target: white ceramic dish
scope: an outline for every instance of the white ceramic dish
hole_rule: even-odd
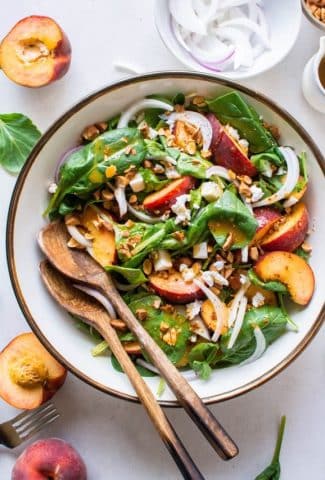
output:
[[[179,43],[174,36],[172,29],[168,4],[169,0],[156,0],[154,13],[156,26],[162,40],[170,51],[187,67],[191,70],[203,72],[208,74],[235,80],[252,77],[262,73],[272,68],[286,57],[295,44],[300,28],[302,13],[300,0],[289,0],[283,1],[277,0],[265,1],[263,7],[270,30],[271,49],[265,52],[257,58],[252,67],[235,71],[215,73],[199,64]]]
[[[37,232],[47,221],[41,216],[48,202],[47,187],[52,177],[59,156],[76,142],[85,125],[113,116],[135,101],[149,94],[160,92],[170,93],[195,91],[207,96],[214,96],[232,89],[238,90],[257,110],[267,121],[276,124],[281,131],[282,143],[292,145],[299,151],[307,151],[311,186],[308,190],[307,201],[315,231],[310,238],[313,249],[311,263],[317,282],[314,298],[305,310],[291,309],[292,314],[299,327],[299,333],[288,332],[275,342],[257,362],[243,367],[233,367],[215,371],[209,381],[194,380],[193,386],[201,397],[208,403],[225,400],[246,392],[268,380],[288,365],[306,346],[320,327],[322,320],[322,310],[325,275],[320,259],[323,255],[325,239],[325,223],[321,221],[325,202],[325,193],[323,172],[324,160],[311,138],[291,116],[265,97],[244,87],[206,75],[180,72],[166,72],[141,76],[119,82],[89,96],[63,115],[43,136],[33,151],[18,179],[11,202],[7,232],[7,252],[10,274],[17,299],[25,316],[31,327],[46,347],[77,376],[97,388],[125,399],[136,400],[135,394],[126,377],[112,368],[107,357],[92,357],[90,351],[92,344],[89,337],[76,328],[70,317],[49,297],[40,279],[38,268],[41,257],[36,241]],[[177,402],[167,388],[161,400],[164,405],[176,406]],[[146,379],[153,391],[157,391],[159,381],[157,377]]]

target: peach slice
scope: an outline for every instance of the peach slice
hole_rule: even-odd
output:
[[[258,173],[255,167],[244,152],[239,144],[227,133],[222,125],[218,120],[213,113],[209,113],[207,117],[212,127],[213,134],[211,146],[213,157],[215,163],[233,171],[237,174],[243,175],[254,176]]]
[[[216,321],[217,319],[215,310],[210,300],[206,300],[202,303],[201,312],[201,316],[203,321],[208,328],[213,331],[216,329]],[[225,323],[222,328],[221,333],[223,335],[227,332],[228,328],[228,327]]]
[[[274,251],[266,254],[259,259],[254,267],[256,274],[265,282],[274,280],[279,281],[286,285],[293,301],[298,304],[305,305],[309,302],[313,294],[315,281],[313,271],[306,261],[297,255],[286,251]]]
[[[261,242],[261,247],[266,251],[282,250],[283,251],[293,251],[303,242],[308,230],[309,217],[308,216],[308,211],[303,203],[299,203],[293,207],[291,213],[283,217],[272,225],[272,227],[269,231],[266,236],[264,236]]]
[[[176,201],[178,196],[185,194],[191,190],[195,185],[195,179],[189,176],[186,176],[179,179],[173,181],[162,189],[156,192],[150,194],[144,199],[143,204],[144,208],[149,211],[156,211],[159,213],[163,213],[173,205]]]
[[[33,333],[23,333],[14,338],[5,348],[0,354],[0,396],[8,403],[16,408],[25,409],[32,409],[37,407],[52,397],[64,382],[67,374],[66,369],[53,358],[42,345]]]
[[[281,218],[281,214],[275,209],[270,207],[260,207],[255,209],[254,210],[254,215],[258,223],[258,226],[254,237],[251,243],[259,243],[261,240],[268,232],[275,223]]]
[[[163,298],[172,303],[185,304],[197,299],[204,298],[204,295],[200,288],[193,282],[185,282],[179,272],[173,272],[165,279],[160,273],[155,273],[149,276],[149,284],[154,291]]]
[[[104,267],[111,265],[116,262],[116,255],[115,236],[113,230],[109,230],[109,225],[100,224],[98,220],[98,213],[92,208],[88,206],[84,211],[81,218],[81,225],[85,228],[92,238],[92,247],[93,255],[97,262]]]
[[[53,19],[43,16],[31,16],[23,19],[18,22],[1,42],[0,47],[0,62],[1,68],[7,77],[16,83],[28,87],[38,87],[46,85],[60,78],[68,71],[71,60],[71,46],[67,37],[60,27]]]

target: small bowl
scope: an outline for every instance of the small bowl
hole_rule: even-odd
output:
[[[319,20],[311,13],[306,4],[306,2],[305,0],[301,0],[302,9],[306,18],[314,25],[320,29],[324,31],[325,31],[325,23]]]
[[[222,72],[215,73],[201,65],[179,44],[174,35],[172,28],[168,4],[170,0],[156,0],[154,13],[156,26],[162,40],[171,52],[176,57],[186,66],[191,70],[203,72],[208,74],[235,80],[247,78],[255,76],[269,70],[285,58],[293,47],[297,39],[300,28],[302,15],[301,10],[300,0],[284,1],[270,1],[264,2],[264,10],[271,33],[271,49],[266,51],[257,58],[252,67],[242,70]]]
[[[84,127],[117,114],[139,99],[154,93],[174,94],[178,92],[191,93],[195,91],[205,96],[211,97],[225,93],[230,90],[236,90],[248,101],[267,122],[277,125],[281,133],[282,144],[292,146],[299,151],[307,151],[309,176],[311,184],[305,199],[310,213],[311,223],[315,224],[315,230],[309,238],[314,251],[310,262],[317,280],[315,292],[310,304],[304,309],[291,306],[290,313],[299,326],[299,332],[287,332],[266,350],[262,357],[252,364],[240,367],[236,366],[213,371],[210,381],[195,380],[192,385],[204,402],[211,403],[233,398],[263,384],[290,364],[312,339],[320,327],[324,316],[323,305],[325,285],[325,273],[321,260],[324,250],[325,224],[322,220],[325,199],[324,176],[324,160],[318,148],[304,129],[294,118],[265,96],[233,82],[200,73],[170,72],[161,72],[140,76],[115,83],[85,98],[60,117],[42,137],[31,153],[16,183],[9,209],[7,228],[7,256],[10,275],[17,300],[28,323],[43,344],[57,359],[82,380],[103,391],[121,398],[134,401],[138,400],[126,376],[113,368],[108,358],[104,356],[92,357],[90,351],[94,344],[88,335],[76,328],[75,322],[47,293],[39,275],[39,264],[42,257],[36,241],[38,232],[47,222],[42,215],[48,203],[47,187],[52,180],[58,159],[67,149],[76,144]],[[178,406],[178,402],[167,388],[159,400],[165,406]],[[159,376],[145,379],[153,392],[157,392]]]

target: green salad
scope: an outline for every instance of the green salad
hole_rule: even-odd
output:
[[[247,364],[258,359],[268,347],[289,329],[297,328],[286,311],[284,299],[288,298],[299,305],[307,305],[313,295],[314,277],[307,260],[312,249],[306,239],[308,232],[308,211],[301,199],[309,186],[305,153],[295,151],[291,146],[281,145],[281,134],[275,125],[271,125],[235,90],[214,98],[207,98],[199,94],[153,95],[138,101],[118,115],[85,128],[81,135],[82,143],[65,153],[59,162],[54,181],[49,188],[51,196],[46,213],[51,221],[62,217],[71,237],[68,243],[70,248],[84,249],[111,274],[126,303],[173,364],[182,369],[192,369],[202,379],[209,379],[212,369]],[[110,309],[112,321],[126,350],[145,375],[155,371],[136,339],[121,319],[117,319],[114,310]],[[107,344],[99,338],[94,355],[107,351]],[[112,364],[119,370],[118,362],[112,357]]]

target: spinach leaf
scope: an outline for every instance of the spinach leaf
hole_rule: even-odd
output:
[[[207,160],[204,159],[198,155],[194,156],[190,156],[186,154],[182,153],[181,154],[178,159],[176,168],[178,172],[182,175],[189,175],[201,179],[206,179],[206,170],[212,166],[213,164]]]
[[[263,175],[267,177],[271,177],[273,172],[272,166],[274,165],[278,167],[284,165],[284,160],[282,155],[279,149],[276,147],[272,149],[259,154],[251,155],[250,160],[259,172]]]
[[[164,378],[160,378],[160,379],[157,390],[157,396],[160,398],[163,394],[165,390],[166,386],[166,380],[165,382]]]
[[[163,187],[169,183],[169,179],[163,180],[161,180],[152,170],[145,168],[140,167],[138,170],[138,173],[141,174],[145,184],[145,188],[142,192],[148,193],[162,189]]]
[[[81,149],[71,154],[65,164],[61,167],[58,187],[50,202],[45,214],[55,214],[58,210],[61,203],[68,194],[73,194],[79,196],[88,194],[99,188],[106,180],[105,172],[107,167],[111,165],[115,166],[118,174],[122,173],[131,165],[140,165],[144,159],[146,150],[144,142],[138,129],[134,128],[124,128],[104,132],[93,141]]]
[[[208,230],[208,225],[211,220],[227,221],[239,228],[246,238],[243,244],[247,244],[254,236],[257,226],[257,222],[247,207],[237,198],[235,194],[228,190],[226,190],[220,199],[205,206],[198,214],[192,222],[188,230],[187,238],[188,246],[192,246],[197,243],[199,243]],[[220,241],[219,237],[216,241]],[[214,233],[212,228],[211,233]]]
[[[219,343],[220,349],[220,355],[216,366],[221,367],[238,364],[242,362],[251,356],[255,350],[256,346],[256,342],[254,334],[254,329],[256,325],[263,331],[267,347],[283,334],[286,330],[288,319],[287,315],[279,307],[267,306],[257,308],[253,308],[246,312],[241,330],[233,347],[228,350],[228,345],[231,335],[232,329],[222,336]]]
[[[307,262],[308,262],[310,257],[310,253],[309,252],[305,252],[301,247],[298,247],[293,253],[299,256]]]
[[[107,342],[104,340],[102,341],[94,347],[92,348],[91,353],[94,357],[101,355],[104,353],[109,353],[109,348]]]
[[[198,344],[191,349],[189,356],[189,362],[190,366],[198,375],[202,379],[207,380],[210,376],[212,371],[212,367],[214,367],[217,361],[218,345],[214,343],[205,342]]]
[[[197,213],[197,212],[200,208],[202,200],[201,188],[199,188],[190,191],[190,208],[192,212],[193,210],[193,214]]]
[[[135,366],[138,371],[142,377],[153,377],[158,375],[142,366],[135,363]],[[119,372],[121,373],[125,373],[124,372],[119,362],[114,355],[111,355],[111,363],[114,369]]]
[[[105,267],[106,271],[112,272],[110,271],[112,271],[119,274],[125,278],[129,283],[130,284],[134,285],[143,283],[147,281],[147,279],[141,269],[133,268],[127,268],[122,266],[114,265],[109,265]]]
[[[187,348],[187,343],[191,334],[188,323],[185,317],[175,311],[174,313],[169,313],[156,308],[153,306],[155,301],[160,301],[160,297],[153,295],[148,295],[141,298],[135,299],[128,304],[128,306],[135,315],[138,309],[145,309],[147,313],[147,317],[143,322],[144,327],[160,347],[166,354],[172,363],[177,364],[178,361],[181,360],[185,353]],[[165,327],[170,329],[174,328],[177,332],[177,336],[175,345],[170,345],[162,339],[162,333],[160,329],[162,322]]]
[[[10,174],[16,174],[20,171],[32,149],[42,134],[27,116],[19,113],[12,113],[10,114],[0,114],[0,163]]]
[[[298,157],[299,158],[300,172],[300,173],[304,179],[305,185],[308,181],[307,162],[307,156],[306,152],[302,152]]]
[[[236,91],[232,91],[223,95],[211,100],[206,100],[210,111],[214,113],[223,124],[229,124],[238,130],[241,136],[249,142],[250,151],[253,153],[261,153],[277,145],[275,140],[271,134],[263,125],[257,113],[252,106],[248,105],[244,99]]]
[[[255,478],[255,480],[280,480],[281,469],[280,462],[279,457],[280,459],[280,454],[283,438],[286,422],[286,418],[284,415],[281,419],[281,421],[278,433],[275,450],[273,456],[271,463],[264,471]]]
[[[253,269],[248,270],[248,277],[251,282],[255,285],[264,289],[276,292],[285,294],[288,293],[287,287],[282,283],[277,281],[273,281],[265,282],[261,281]]]

